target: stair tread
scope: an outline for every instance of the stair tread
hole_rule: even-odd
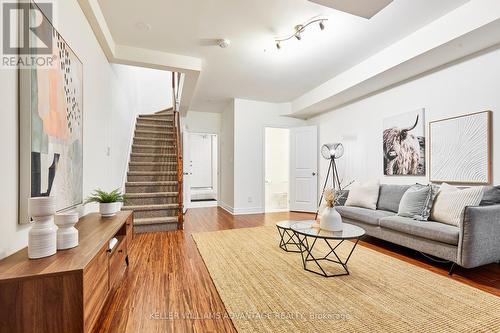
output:
[[[177,174],[177,171],[129,171],[128,174],[129,175],[168,175]]]
[[[139,123],[141,121],[152,121],[166,123],[173,122],[173,120],[171,119],[154,118],[152,117],[140,117],[137,119],[137,123]]]
[[[144,140],[157,141],[174,141],[174,139],[159,138],[155,138],[141,137],[135,136],[134,139]]]
[[[172,154],[154,153],[131,153],[131,156],[136,157],[163,157],[161,156],[175,157],[176,155],[177,154]]]
[[[132,147],[135,148],[175,148],[175,145],[147,145],[133,144]]]
[[[142,193],[126,193],[126,197],[129,198],[141,198],[156,197],[160,197],[177,196],[178,194],[178,192],[153,192],[149,193],[145,192],[140,192]]]
[[[168,134],[166,135],[171,134],[172,136],[173,132],[167,132],[159,130],[155,131],[151,130],[135,130],[136,135],[138,133],[159,134]]]
[[[176,162],[145,162],[135,161],[131,161],[130,160],[129,165],[139,165],[137,166],[144,165],[150,166],[153,165],[175,165],[178,163]]]
[[[164,117],[173,116],[173,113],[161,113],[163,114],[158,113],[155,113],[151,114],[140,114],[137,116],[142,117]]]
[[[140,218],[134,219],[134,225],[142,225],[155,224],[172,223],[176,223],[178,222],[178,218],[177,216],[173,216],[171,217],[166,217],[146,218]]]
[[[126,182],[126,185],[132,186],[151,185],[171,185],[176,184],[179,182],[177,181],[138,181],[136,182]]]
[[[142,127],[157,128],[172,128],[175,126],[171,125],[165,125],[149,124],[137,124]]]
[[[125,210],[158,210],[165,209],[178,208],[179,206],[180,205],[173,203],[175,204],[157,204],[151,205],[153,204],[139,205],[129,205],[123,206],[124,211]]]

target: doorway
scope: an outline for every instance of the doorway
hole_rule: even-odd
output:
[[[189,142],[190,150],[189,154],[190,160],[190,208],[205,207],[212,207],[217,206],[218,192],[218,138],[216,134],[208,133],[189,133]]]
[[[290,192],[289,188],[290,166],[290,130],[285,128],[277,128],[265,127],[265,138],[264,143],[265,147],[265,173],[264,177],[265,183],[265,212],[276,212],[289,211],[289,200]]]

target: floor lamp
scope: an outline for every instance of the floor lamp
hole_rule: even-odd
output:
[[[319,208],[321,205],[326,187],[329,179],[330,173],[332,173],[332,180],[333,190],[337,189],[342,190],[340,180],[338,173],[336,164],[336,160],[343,156],[344,152],[344,146],[340,143],[333,143],[329,144],[324,144],[321,149],[321,153],[322,157],[330,161],[328,170],[327,174],[320,199],[318,208],[316,212],[315,219],[316,220],[319,212]]]

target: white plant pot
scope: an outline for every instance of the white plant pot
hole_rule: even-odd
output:
[[[104,217],[110,217],[115,216],[118,211],[120,210],[121,206],[121,202],[115,202],[113,203],[100,203],[99,206],[100,214]]]
[[[65,213],[59,214],[55,216],[55,222],[58,227],[57,234],[57,249],[60,250],[69,249],[78,246],[79,241],[78,236],[78,230],[74,227],[78,220],[78,213],[74,212]]]
[[[341,231],[343,228],[342,223],[342,219],[340,215],[336,210],[333,206],[333,208],[328,207],[324,209],[320,219],[320,229],[326,230],[329,231]]]

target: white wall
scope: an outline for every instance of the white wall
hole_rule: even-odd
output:
[[[235,131],[234,122],[234,101],[231,101],[221,115],[220,149],[220,163],[219,174],[220,172],[219,200],[218,205],[232,213],[234,204],[234,129]]]
[[[188,111],[187,115],[183,119],[183,124],[188,132],[193,133],[203,133],[220,134],[221,130],[222,122],[222,113],[200,112],[192,111]]]
[[[493,124],[494,142],[498,141],[498,135],[500,128],[500,96],[498,92],[500,85],[500,50],[495,50],[449,67],[338,109],[311,119],[310,123],[319,125],[320,144],[331,142],[343,142],[346,149],[346,155],[339,160],[339,171],[347,181],[351,180],[364,181],[370,179],[379,179],[384,183],[404,183],[427,182],[427,177],[391,177],[383,176],[382,134],[382,124],[385,117],[422,108],[426,109],[426,122],[464,114],[487,110],[493,110]],[[500,183],[500,145],[493,145],[493,174],[495,183]],[[320,158],[320,179],[324,179],[329,162]],[[428,170],[429,154],[427,133],[427,148],[426,157]]]
[[[96,188],[111,189],[121,187],[127,161],[133,122],[137,112],[144,109],[142,99],[136,87],[137,71],[130,71],[131,67],[125,66],[110,65],[104,55],[76,0],[58,1],[56,27],[84,64],[84,103],[83,115],[84,133],[84,177],[83,181],[84,197]],[[17,216],[18,198],[18,107],[17,71],[1,69],[0,74],[0,99],[2,106],[0,126],[0,142],[3,160],[0,164],[0,210],[2,214],[0,221],[0,259],[26,246],[30,225],[19,225]],[[96,205],[89,205],[84,208],[85,213],[96,209]]]
[[[167,109],[173,106],[171,86],[172,76],[171,72],[147,68],[128,66],[122,65],[130,71],[135,83],[136,89],[140,103],[138,106],[138,114],[149,114]]]
[[[264,139],[265,127],[278,127],[289,128],[305,125],[305,121],[280,115],[289,113],[290,104],[279,104],[239,99],[235,99],[234,112],[234,203],[233,210],[235,214],[258,213],[264,211]]]

